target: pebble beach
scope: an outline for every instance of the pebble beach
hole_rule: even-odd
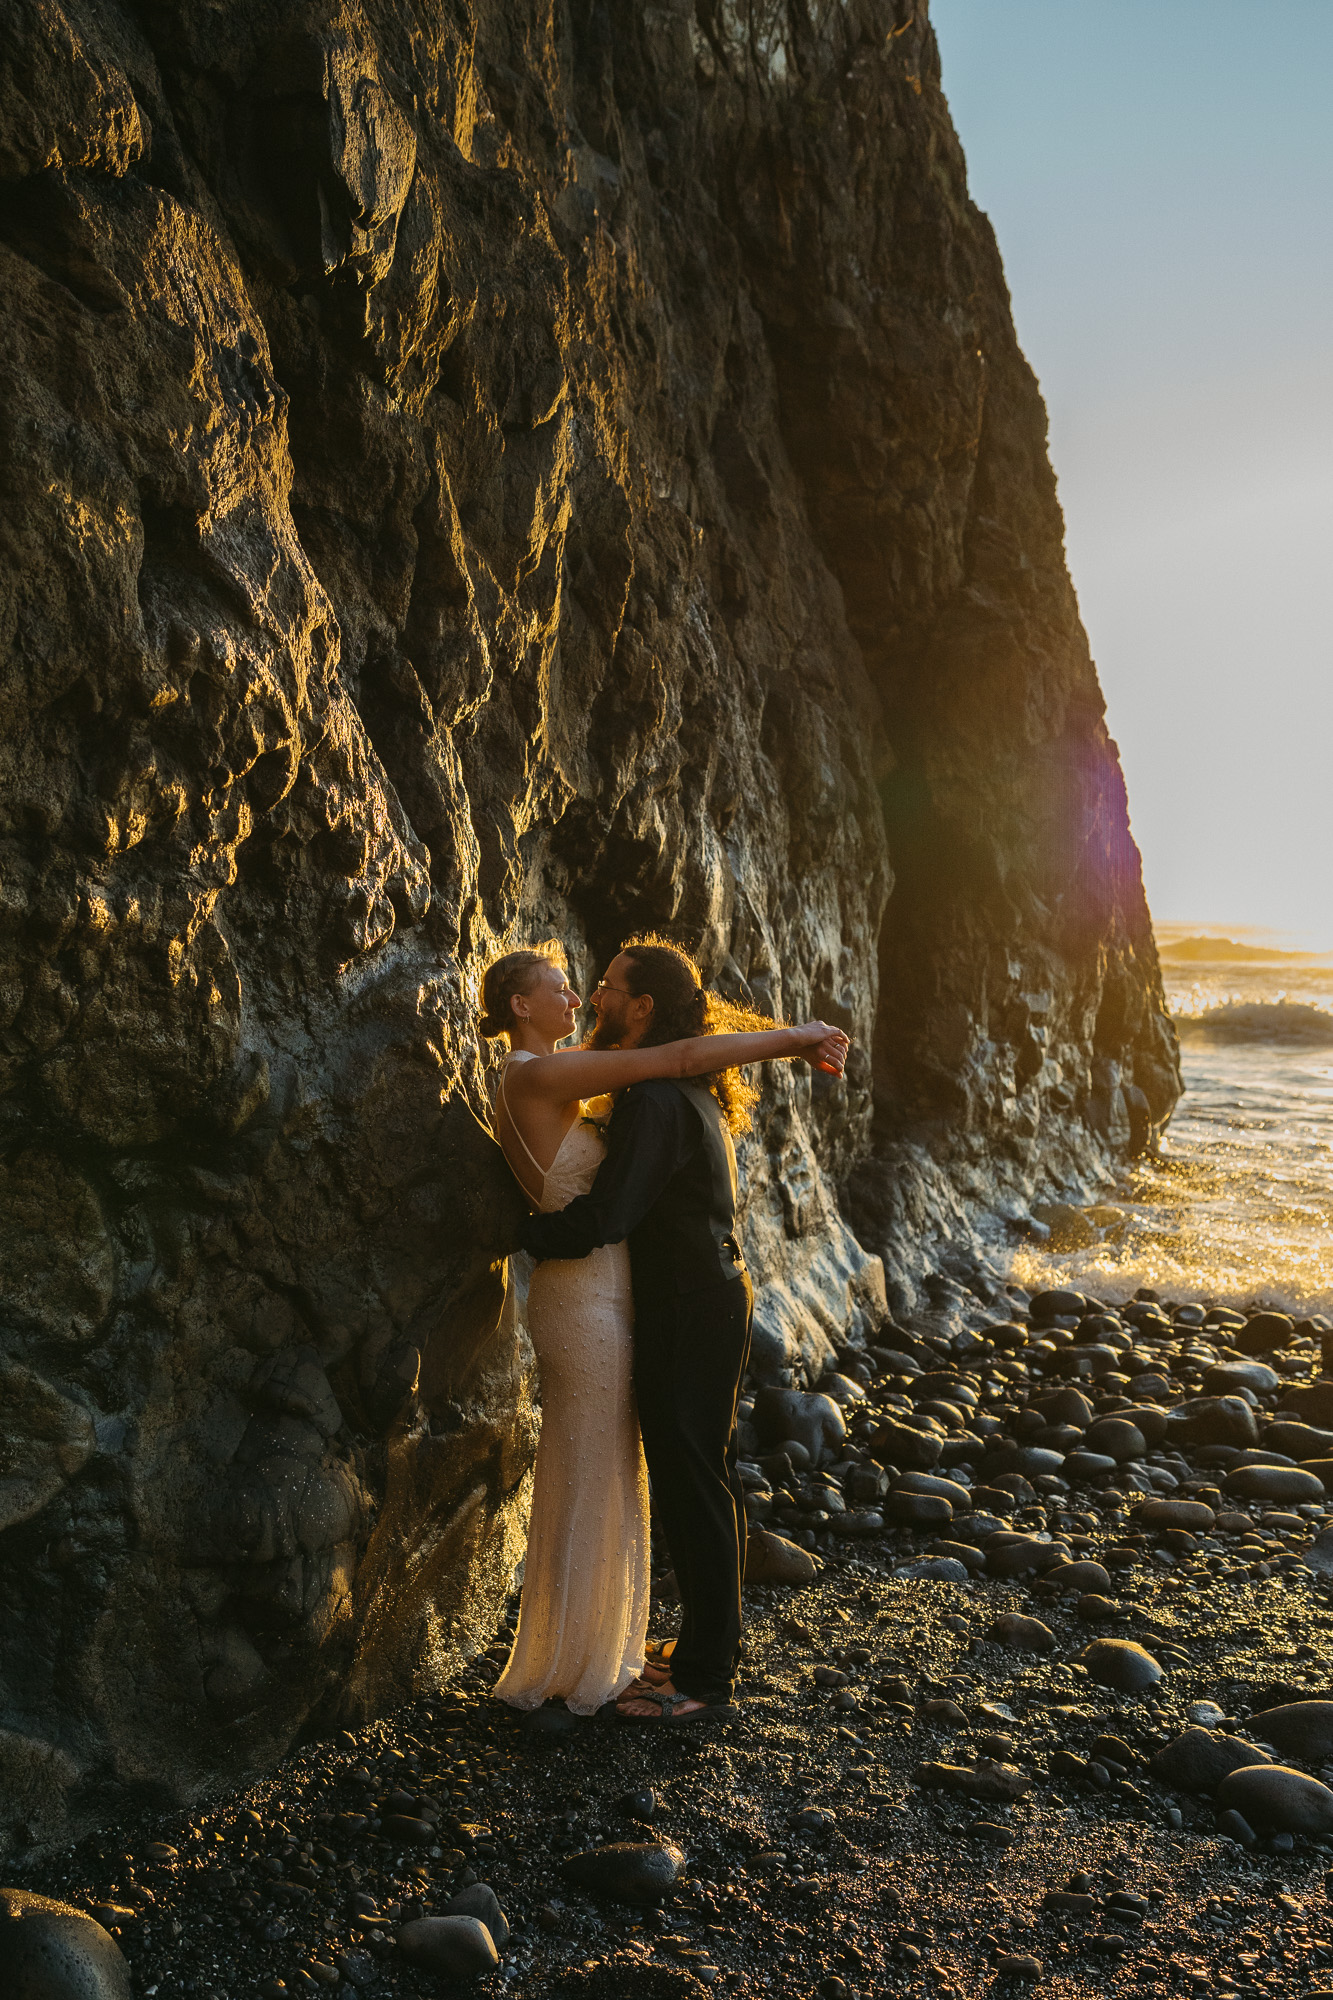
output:
[[[1323,1372],[1333,1324],[1263,1309],[998,1287],[988,1301],[938,1277],[928,1313],[842,1354],[818,1383],[747,1395],[740,1423],[756,1578],[747,1587],[747,1652],[734,1720],[687,1732],[505,1709],[489,1693],[509,1645],[504,1628],[459,1683],[359,1732],[312,1743],[250,1789],[187,1814],[156,1814],[71,1850],[10,1859],[9,1897],[45,1896],[89,1915],[123,1956],[135,1996],[273,2000],[321,1988],[371,1996],[462,1991],[613,2000],[735,1991],[848,2000],[884,1993],[966,2000],[977,1994],[1333,1994],[1333,1693],[1325,1666],[1333,1633],[1333,1383]],[[659,1574],[653,1632],[671,1629],[671,1579]]]

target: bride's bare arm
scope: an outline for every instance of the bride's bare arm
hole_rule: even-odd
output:
[[[803,1058],[840,1076],[848,1047],[848,1038],[837,1028],[818,1020],[797,1026],[757,1032],[697,1036],[657,1046],[619,1050],[567,1050],[511,1066],[511,1087],[523,1094],[563,1103],[621,1089],[648,1079],[701,1076],[760,1061]]]

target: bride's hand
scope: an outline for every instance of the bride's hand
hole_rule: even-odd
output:
[[[838,1077],[842,1076],[850,1044],[849,1038],[841,1029],[819,1020],[813,1020],[800,1025],[797,1031],[802,1039],[801,1057],[814,1067],[824,1072]]]

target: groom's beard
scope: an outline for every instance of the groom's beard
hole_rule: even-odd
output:
[[[608,1049],[618,1045],[618,1025],[606,1018],[595,1016],[592,1024],[583,1036],[583,1046],[590,1049]]]

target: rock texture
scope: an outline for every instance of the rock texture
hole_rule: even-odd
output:
[[[1039,392],[1014,343],[997,251],[968,194],[922,0],[853,0],[801,9],[563,4],[542,15],[496,0],[267,0],[220,10],[197,0],[11,0],[0,23],[0,1566],[0,1801],[18,1837],[50,1836],[129,1796],[181,1796],[275,1754],[300,1728],[363,1715],[438,1679],[487,1632],[520,1548],[534,1418],[506,1264],[516,1199],[490,1140],[471,1008],[476,969],[501,942],[555,932],[584,978],[632,925],[687,935],[723,990],[789,1016],[818,1010],[858,1037],[847,1084],[777,1077],[744,1160],[763,1368],[821,1355],[904,1298],[981,1204],[1016,1216],[1042,1185],[1071,1189],[1166,1119],[1178,1084],[1119,770],[1066,570]]]

